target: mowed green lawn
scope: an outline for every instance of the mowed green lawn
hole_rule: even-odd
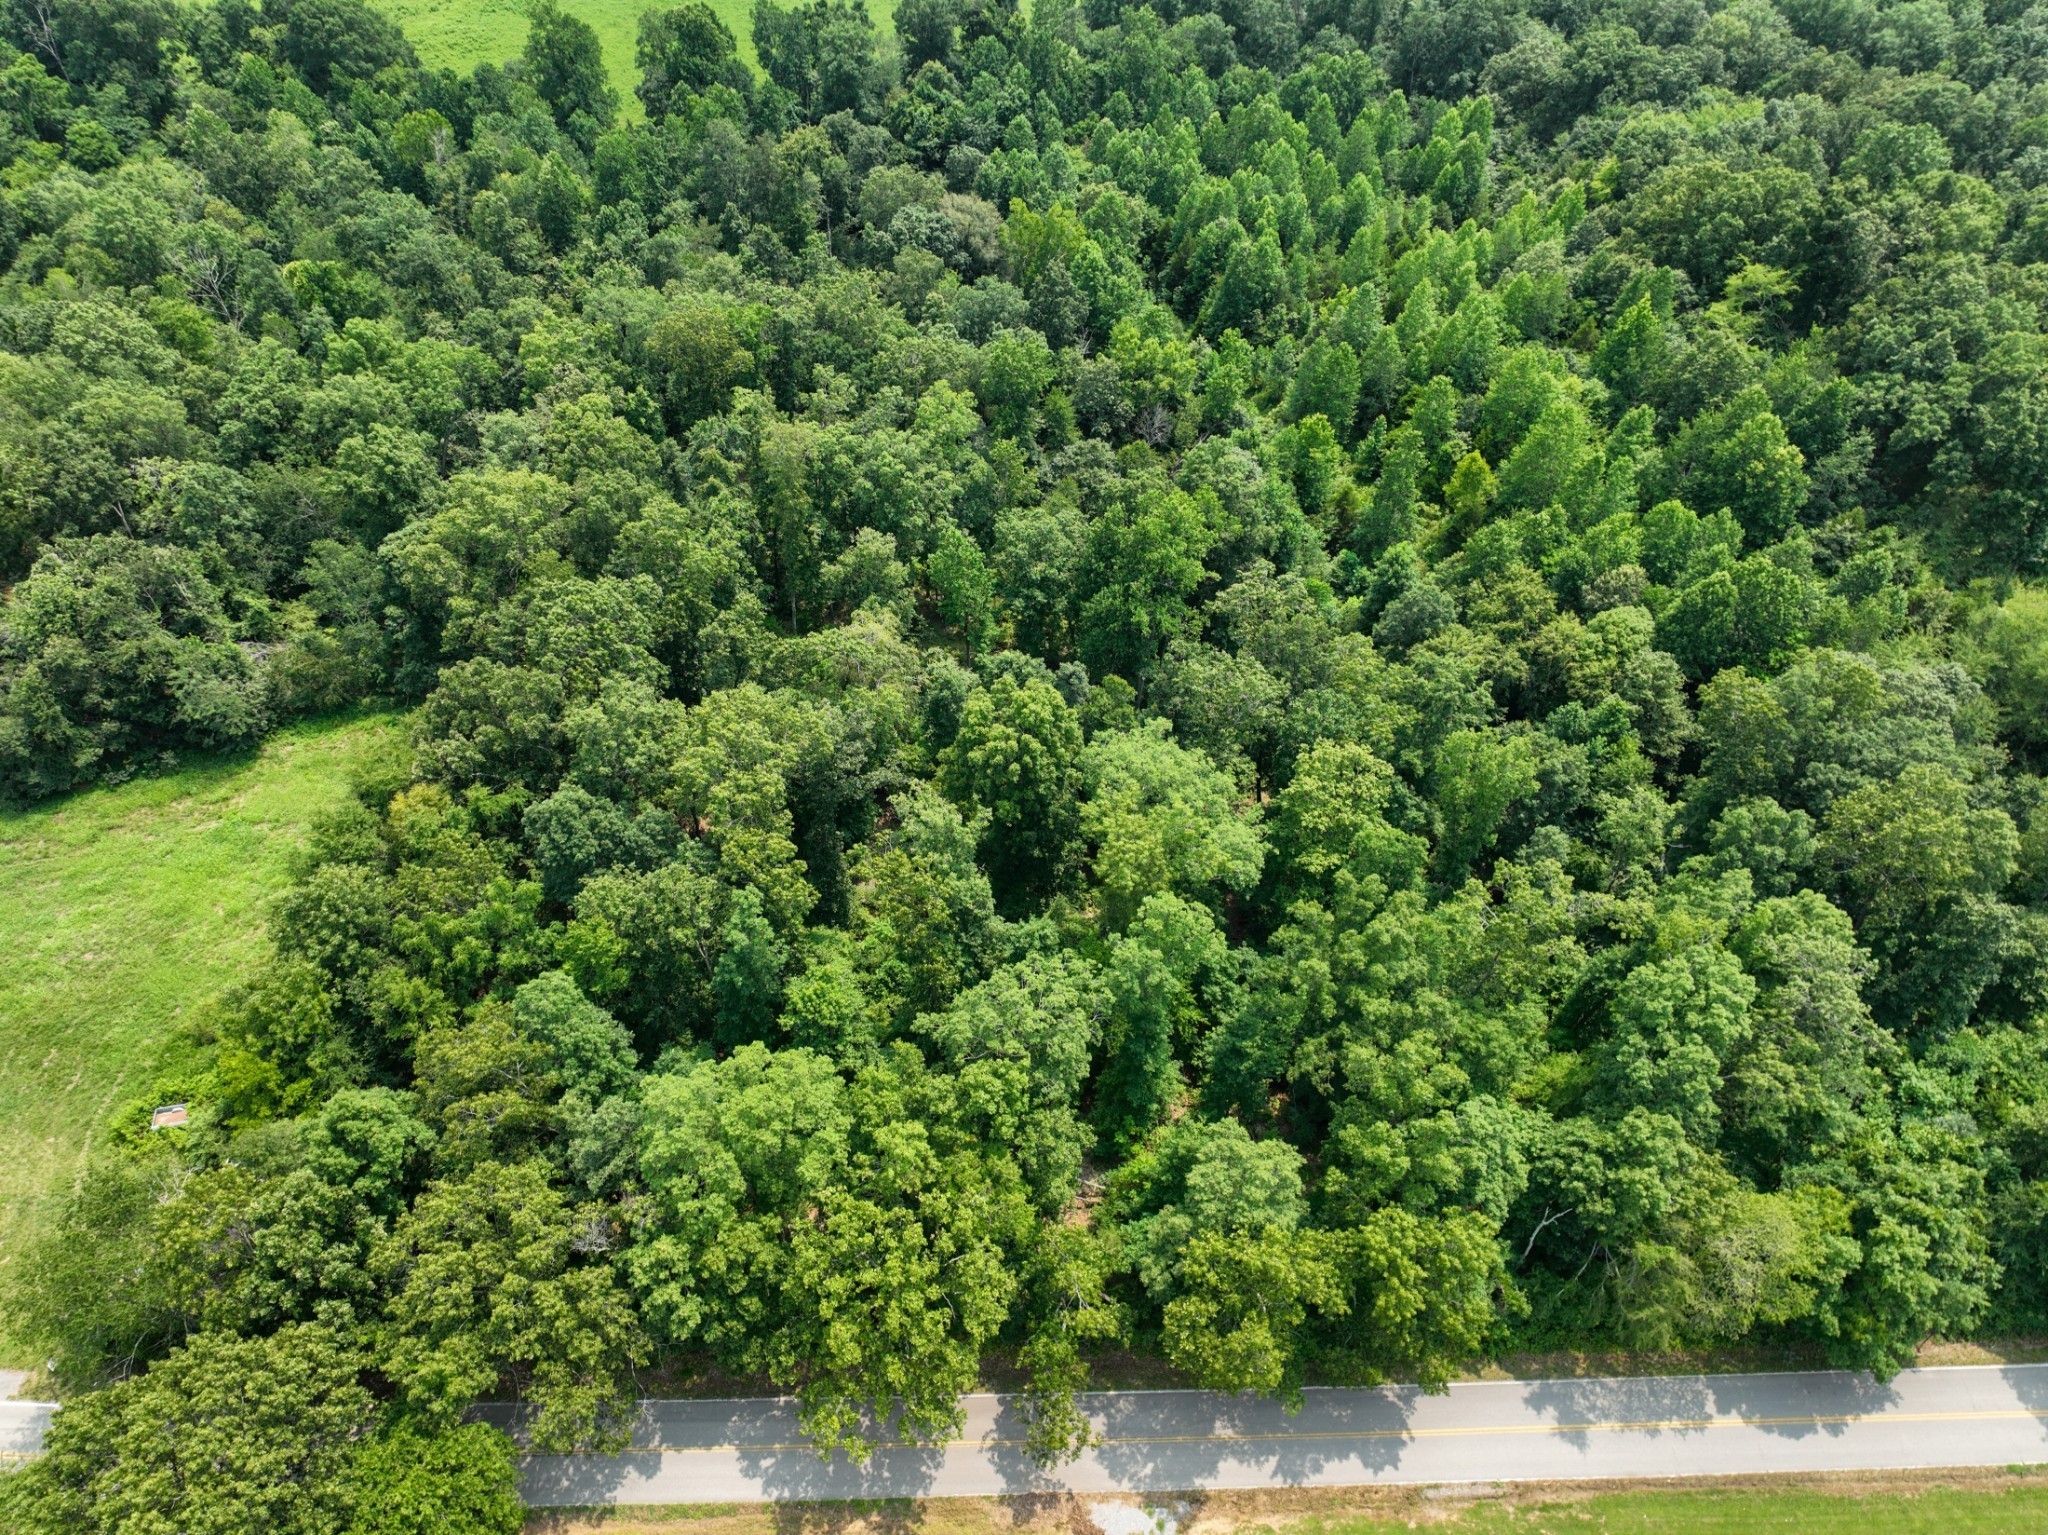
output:
[[[2033,1481],[2004,1490],[1946,1488],[1856,1496],[1794,1490],[1656,1490],[1600,1496],[1582,1502],[1516,1506],[1510,1501],[1481,1510],[1451,1527],[1460,1531],[1524,1535],[1779,1535],[2005,1535],[2048,1530],[2048,1487]]]
[[[372,0],[382,10],[400,24],[425,65],[465,71],[482,62],[501,63],[518,55],[527,33],[526,0]],[[589,22],[599,37],[609,74],[627,107],[638,112],[633,90],[639,77],[633,59],[638,16],[663,0],[560,0],[562,10]],[[732,31],[748,64],[756,63],[751,37],[752,0],[707,0],[711,8]],[[896,0],[868,0],[868,10],[879,28],[888,28]]]
[[[1380,1535],[1398,1523],[1459,1535],[1737,1535],[2013,1535],[2023,1531],[2048,1531],[2048,1480],[2037,1470],[2016,1470],[2009,1479],[1972,1473],[1968,1485],[1860,1491],[1785,1487],[1665,1487],[1549,1500],[1508,1491],[1460,1509],[1452,1498],[1437,1504],[1428,1520],[1415,1520],[1413,1512],[1389,1518],[1313,1520],[1283,1526],[1287,1535]],[[1270,1535],[1270,1529],[1252,1524],[1237,1535]]]
[[[1559,1496],[1524,1487],[1488,1492],[1444,1486],[1401,1497],[1371,1513],[1329,1517],[1234,1518],[1196,1493],[1182,1516],[1189,1527],[1238,1535],[1387,1535],[1395,1529],[1422,1529],[1442,1535],[1841,1535],[2004,1535],[2048,1531],[2048,1476],[2038,1467],[1961,1474],[1958,1484],[1897,1482],[1881,1487],[1788,1485],[1700,1486],[1677,1482],[1633,1490]],[[962,1499],[764,1505],[682,1505],[530,1511],[524,1535],[771,1535],[996,1535],[1005,1530],[1033,1535],[1067,1528],[1064,1519],[1033,1512],[1031,1499]],[[1344,1498],[1333,1490],[1309,1497]]]
[[[178,771],[0,816],[0,1148],[0,1283],[24,1239],[77,1176],[113,1110],[147,1089],[176,1049],[178,1028],[225,987],[248,975],[263,953],[265,905],[286,883],[291,854],[313,817],[345,801],[352,771],[398,740],[399,719],[382,715],[303,724],[276,735],[257,752],[190,762]]]

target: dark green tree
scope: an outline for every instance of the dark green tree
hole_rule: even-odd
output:
[[[751,93],[752,77],[738,57],[736,40],[724,21],[704,3],[691,3],[672,8],[642,12],[637,25],[635,62],[642,75],[635,91],[650,120],[660,122],[674,112],[684,109],[691,98],[717,85],[727,87],[744,96]]]
[[[1034,680],[1021,683],[1006,674],[967,696],[957,732],[940,765],[940,781],[949,795],[969,813],[987,816],[980,838],[983,860],[1001,902],[1017,911],[1049,894],[1060,878],[1079,824],[1081,730],[1072,710],[1048,682]]]

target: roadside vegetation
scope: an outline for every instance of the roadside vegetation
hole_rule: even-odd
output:
[[[2041,1488],[1892,1490],[1863,1496],[1801,1491],[1749,1490],[1724,1492],[1672,1486],[1655,1490],[1590,1496],[1579,1500],[1490,1501],[1444,1523],[1446,1530],[1481,1532],[1517,1531],[1527,1535],[1750,1535],[1997,1535],[2048,1525],[2048,1491]],[[1379,1522],[1305,1524],[1301,1535],[1363,1535]]]
[[[88,790],[30,809],[0,813],[0,1121],[9,1125],[9,1154],[0,1165],[0,1290],[7,1286],[20,1253],[54,1222],[97,1147],[111,1137],[134,1136],[159,1098],[180,1097],[197,1080],[207,1004],[257,971],[267,948],[267,904],[285,889],[308,826],[348,799],[348,785],[403,739],[399,722],[375,715],[307,723],[278,732],[259,748],[207,758],[115,787]],[[0,1363],[28,1368],[42,1361],[25,1342],[9,1337]]]
[[[0,0],[0,796],[28,806],[267,740],[294,722],[389,698],[407,710],[403,749],[312,820],[259,938],[255,902],[192,915],[233,924],[177,1130],[126,1134],[153,1060],[87,1070],[94,1011],[12,1091],[74,1094],[66,1198],[10,1260],[10,1327],[68,1398],[43,1459],[4,1489],[23,1530],[500,1531],[516,1523],[510,1439],[464,1417],[480,1399],[516,1397],[541,1449],[618,1447],[645,1382],[705,1370],[790,1391],[821,1448],[945,1437],[991,1356],[1015,1374],[1040,1460],[1073,1455],[1098,1354],[1158,1361],[1200,1386],[1293,1399],[1305,1380],[1428,1385],[1514,1354],[1793,1350],[1884,1376],[1928,1342],[2048,1331],[2048,11],[1954,0],[1155,0],[903,0],[888,32],[855,0],[762,0],[739,33],[700,2],[637,16],[629,93],[591,24],[536,0],[507,57],[428,68],[392,18],[356,0]]]
[[[1174,1535],[1376,1535],[1392,1529],[1418,1529],[1462,1535],[1749,1535],[2000,1535],[2039,1528],[2048,1517],[2048,1491],[2036,1469],[1866,1478],[1850,1476],[1772,1479],[1706,1485],[1664,1484],[1615,1488],[1592,1483],[1495,1489],[1454,1486],[1369,1491],[1332,1489],[1105,1500],[1063,1496],[783,1505],[775,1508],[707,1505],[531,1513],[525,1535],[893,1535],[1088,1535],[1142,1507]]]

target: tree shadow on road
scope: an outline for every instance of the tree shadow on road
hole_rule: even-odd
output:
[[[1083,1398],[1083,1405],[1102,1426],[1104,1443],[1092,1453],[1122,1487],[1194,1488],[1218,1477],[1226,1465],[1261,1467],[1272,1484],[1293,1485],[1325,1475],[1333,1465],[1350,1464],[1364,1481],[1398,1466],[1408,1441],[1408,1425],[1419,1393],[1407,1387],[1372,1391],[1309,1391],[1301,1412],[1290,1415],[1276,1400],[1191,1391],[1134,1393]]]
[[[1530,1382],[1522,1393],[1523,1405],[1556,1423],[1565,1442],[1584,1449],[1595,1426],[1626,1426],[1646,1435],[1687,1437],[1705,1433],[1710,1419],[1734,1419],[1773,1436],[1796,1439],[1818,1434],[1840,1435],[1848,1425],[1824,1419],[1878,1412],[1897,1402],[1897,1391],[1867,1375],[1829,1371],[1811,1376],[1796,1375],[1645,1377]]]
[[[2017,1364],[2004,1366],[1997,1372],[2001,1381],[2011,1392],[2018,1405],[2025,1410],[2048,1418],[2048,1365]],[[2042,1433],[2043,1447],[2040,1458],[2048,1462],[2048,1424],[2044,1424]]]

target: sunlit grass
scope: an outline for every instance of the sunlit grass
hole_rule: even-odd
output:
[[[7,1155],[0,1165],[0,1282],[24,1238],[78,1174],[113,1110],[144,1091],[172,1060],[179,1027],[221,990],[250,972],[263,951],[265,904],[287,881],[289,857],[312,817],[344,800],[352,770],[396,737],[398,721],[384,715],[310,723],[277,734],[260,751],[191,761],[172,773],[75,795],[28,811],[0,813],[0,1115]],[[32,1363],[10,1358],[11,1348],[0,1339],[0,1363]]]
[[[1394,1529],[1421,1529],[1457,1535],[1741,1535],[1754,1531],[1802,1535],[1965,1535],[2048,1530],[2048,1478],[2039,1467],[1699,1485],[1677,1483],[1603,1491],[1595,1485],[1288,1489],[1153,1495],[1143,1506],[1188,1535],[1383,1535]],[[528,1516],[526,1535],[703,1535],[1067,1535],[1094,1520],[1100,1503],[1090,1496],[1048,1493],[1001,1498],[932,1498],[754,1505],[622,1506],[604,1509],[535,1509]]]
[[[1548,1502],[1505,1497],[1478,1505],[1441,1527],[1462,1532],[1527,1535],[1750,1535],[1754,1532],[1780,1532],[1784,1535],[1993,1535],[2048,1529],[2048,1486],[2030,1481],[2011,1486],[1931,1487],[1921,1491],[1894,1490],[1856,1495],[1790,1488],[1659,1488]],[[1288,1535],[1380,1535],[1384,1522],[1345,1522],[1297,1527]]]
[[[381,10],[399,22],[425,65],[466,71],[482,62],[501,63],[519,54],[527,32],[527,0],[374,0]],[[638,15],[657,6],[649,0],[560,0],[562,10],[588,22],[598,34],[609,75],[627,108],[637,110],[633,90],[639,76],[633,62]],[[751,39],[752,0],[707,0],[711,8],[732,31],[748,64],[756,61]],[[869,11],[879,28],[888,28],[896,0],[868,0]]]

